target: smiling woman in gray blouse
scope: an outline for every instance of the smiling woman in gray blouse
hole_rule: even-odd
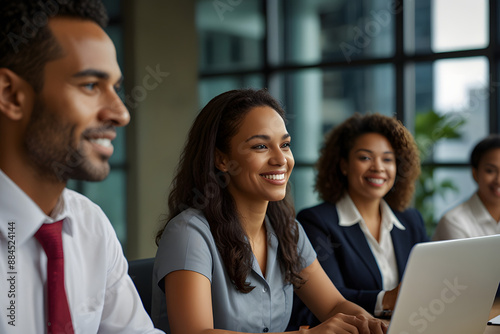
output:
[[[323,323],[313,329],[302,329],[300,333],[330,333],[351,332],[356,329],[361,333],[384,333],[387,327],[358,306],[344,299],[321,268],[310,243],[301,227],[294,218],[294,209],[289,197],[288,181],[294,165],[290,144],[291,139],[286,129],[284,112],[279,104],[264,90],[235,90],[218,95],[200,112],[192,127],[184,150],[182,154],[169,198],[169,212],[168,223],[158,234],[158,248],[154,270],[153,318],[155,325],[173,334],[283,332],[290,318],[294,290]]]

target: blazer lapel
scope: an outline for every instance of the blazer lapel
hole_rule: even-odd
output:
[[[398,268],[399,280],[401,281],[408,258],[409,253],[411,249],[412,243],[408,240],[407,233],[405,233],[396,227],[392,228],[391,235]]]
[[[378,266],[366,239],[358,223],[354,225],[346,227],[344,227],[344,236],[346,240],[350,243],[352,247],[362,260],[371,273],[378,286],[382,289],[382,278]]]

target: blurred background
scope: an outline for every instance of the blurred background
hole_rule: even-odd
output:
[[[108,178],[100,183],[72,182],[69,186],[86,195],[100,205],[109,217],[129,259],[155,256],[154,236],[163,223],[169,187],[189,128],[201,107],[219,93],[236,88],[267,88],[283,105],[288,114],[288,129],[293,139],[292,149],[297,164],[291,178],[296,210],[319,203],[313,189],[315,174],[314,167],[325,133],[354,113],[376,112],[397,117],[415,135],[422,155],[422,173],[413,204],[424,215],[429,236],[443,213],[472,195],[476,188],[467,162],[473,146],[486,135],[499,132],[500,46],[499,2],[495,0],[199,0],[104,0],[111,20],[107,31],[115,43],[125,80],[122,96],[131,113],[132,121],[128,127],[120,130],[111,164],[112,170]]]

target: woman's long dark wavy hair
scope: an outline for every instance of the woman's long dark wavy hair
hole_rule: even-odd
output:
[[[268,106],[274,109],[285,121],[285,113],[278,102],[265,90],[240,89],[226,92],[215,97],[201,110],[190,130],[187,141],[179,161],[168,202],[169,210],[167,222],[187,208],[197,208],[203,212],[208,222],[217,247],[223,259],[225,267],[232,282],[240,292],[247,293],[254,289],[246,280],[252,268],[253,257],[252,250],[240,221],[235,202],[227,187],[230,176],[216,168],[215,163],[216,148],[224,153],[230,153],[229,141],[237,132],[246,114],[254,107]],[[284,200],[269,203],[266,213],[279,241],[278,258],[285,281],[298,287],[305,282],[299,274],[302,267],[297,248],[298,242],[298,226],[295,220],[295,210],[289,194],[289,184]],[[158,232],[156,239],[158,244],[165,227]]]

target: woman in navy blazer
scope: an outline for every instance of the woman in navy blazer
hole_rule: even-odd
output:
[[[407,129],[396,119],[378,114],[361,115],[356,114],[334,129],[328,134],[317,165],[318,172],[315,187],[324,203],[304,210],[297,216],[317,253],[317,257],[325,271],[345,298],[358,304],[376,316],[388,315],[394,307],[403,273],[412,247],[417,243],[428,240],[422,217],[416,209],[406,209],[412,199],[416,180],[420,172],[420,159],[414,139]],[[301,301],[295,298],[289,329],[295,329],[302,325],[314,326],[319,322]]]

